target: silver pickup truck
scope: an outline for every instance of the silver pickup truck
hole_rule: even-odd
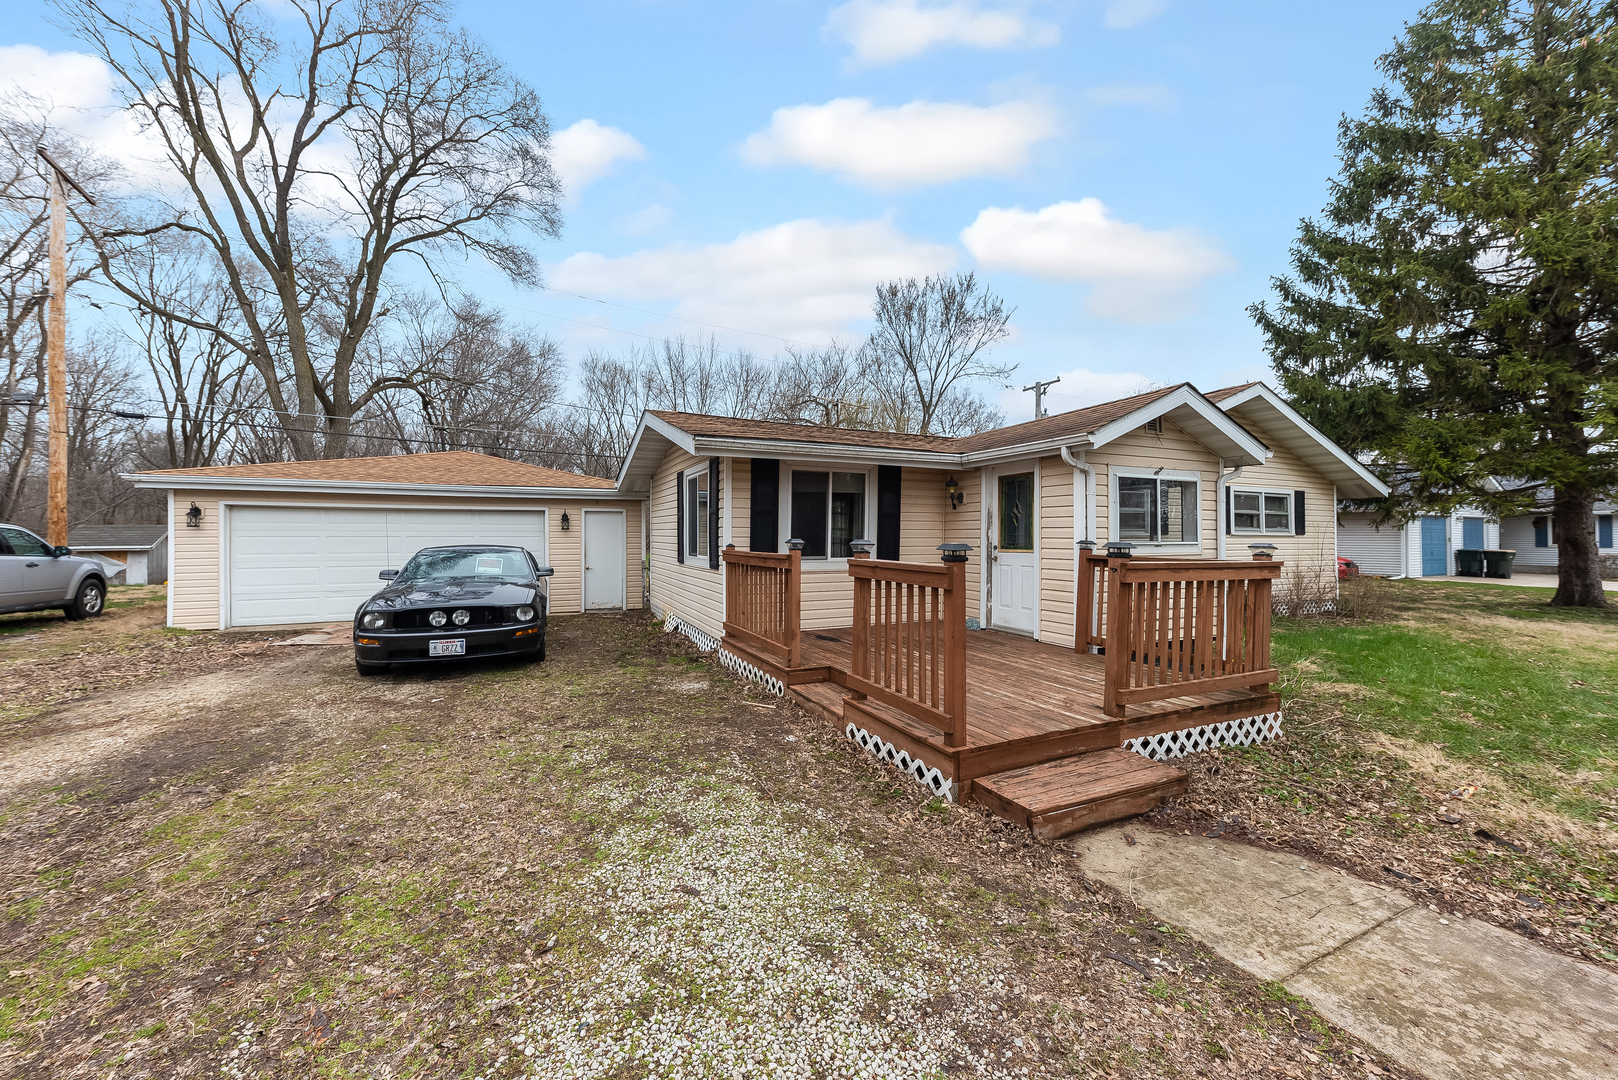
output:
[[[104,568],[97,560],[73,556],[68,548],[50,546],[32,532],[17,526],[0,524],[0,613],[61,609],[69,620],[77,620],[100,615],[104,610],[107,592]]]

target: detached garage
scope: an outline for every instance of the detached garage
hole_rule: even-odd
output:
[[[131,475],[136,485],[169,490],[170,556],[169,624],[191,630],[332,623],[349,620],[360,603],[379,589],[378,571],[399,567],[420,548],[465,542],[523,546],[556,572],[548,582],[549,610],[554,614],[641,606],[642,501],[618,497],[612,482],[468,452],[449,453],[154,471]]]

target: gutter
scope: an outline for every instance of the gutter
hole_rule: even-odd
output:
[[[1229,513],[1226,492],[1228,483],[1240,477],[1244,467],[1240,465],[1227,475],[1224,470],[1224,458],[1219,458],[1219,476],[1216,482],[1216,558],[1222,560],[1226,558],[1226,543],[1227,531],[1232,524],[1227,520]]]
[[[163,490],[203,490],[296,493],[372,494],[422,495],[457,497],[499,497],[545,499],[599,499],[644,501],[647,495],[622,493],[615,487],[576,487],[560,488],[478,485],[435,485],[393,482],[361,481],[322,481],[303,478],[227,477],[222,476],[126,473],[119,476],[136,487]]]
[[[1075,529],[1076,537],[1075,543],[1081,539],[1099,542],[1095,529],[1096,503],[1094,467],[1085,461],[1086,450],[1079,450],[1077,459],[1074,458],[1069,447],[1063,444],[1060,448],[1060,454],[1063,461],[1075,470],[1075,479],[1081,471],[1086,477],[1084,484],[1084,536],[1076,536],[1080,530]]]

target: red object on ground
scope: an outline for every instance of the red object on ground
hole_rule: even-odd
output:
[[[1337,566],[1339,579],[1358,577],[1361,573],[1357,563],[1346,557],[1337,556]]]

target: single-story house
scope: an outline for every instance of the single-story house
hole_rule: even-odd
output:
[[[453,452],[164,470],[128,474],[134,485],[168,491],[169,625],[197,630],[330,623],[350,619],[358,605],[379,589],[378,571],[399,567],[416,551],[427,546],[482,542],[523,546],[556,572],[547,584],[551,612],[639,608],[643,601],[644,498],[620,496],[614,482],[469,452]]]
[[[98,559],[106,570],[109,582],[119,582],[130,585],[158,584],[166,581],[168,573],[168,526],[159,525],[123,525],[81,526],[70,531],[67,545],[77,555]]]
[[[1506,518],[1500,523],[1501,546],[1515,550],[1514,566],[1528,572],[1552,572],[1558,567],[1558,546],[1554,522],[1548,507],[1542,511]],[[1596,502],[1593,511],[1593,525],[1599,554],[1603,556],[1618,555],[1618,548],[1615,544],[1614,523],[1615,508],[1612,502],[1601,500]]]
[[[1071,648],[1076,637],[1077,543],[1128,541],[1138,557],[1247,558],[1250,543],[1272,543],[1291,573],[1336,583],[1337,542],[1334,518],[1338,498],[1384,497],[1388,488],[1261,383],[1203,393],[1186,382],[1128,398],[961,438],[876,432],[658,411],[644,414],[618,480],[620,491],[649,489],[650,599],[654,611],[709,648],[722,638],[725,618],[722,549],[782,553],[790,540],[802,540],[802,628],[847,627],[852,620],[851,540],[872,539],[876,558],[937,562],[940,543],[970,544],[966,573],[969,626],[992,628]]]
[[[1355,561],[1363,574],[1392,578],[1442,577],[1456,573],[1455,551],[1459,549],[1494,549],[1512,546],[1507,529],[1475,507],[1460,507],[1448,516],[1424,516],[1405,523],[1394,522],[1378,523],[1376,512],[1344,511],[1338,515],[1338,553]]]

